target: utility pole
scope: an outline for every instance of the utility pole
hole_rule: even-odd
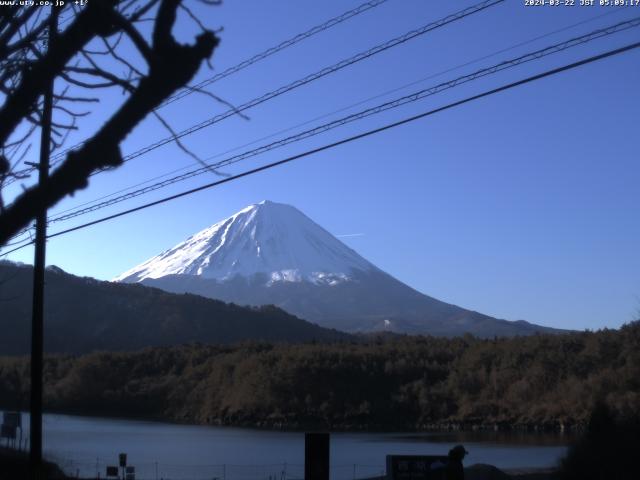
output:
[[[45,259],[46,253],[46,234],[47,212],[45,205],[36,218],[36,230],[34,266],[32,320],[31,365],[30,420],[30,457],[31,479],[38,480],[43,477],[42,447],[43,376],[43,351],[44,285]],[[39,185],[45,188],[48,180],[51,136],[54,80],[53,78],[44,94],[42,117],[39,166]],[[47,51],[51,51],[57,33],[58,23],[58,9],[52,5],[49,25]]]

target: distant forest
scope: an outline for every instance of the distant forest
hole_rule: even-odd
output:
[[[617,330],[485,340],[469,336],[454,338],[415,337],[375,338],[362,342],[323,344],[287,344],[247,343],[231,346],[186,345],[177,347],[151,348],[131,353],[96,353],[79,356],[49,356],[45,363],[45,404],[48,411],[157,419],[193,423],[294,429],[324,427],[335,429],[403,430],[486,427],[559,429],[584,426],[595,404],[604,402],[617,416],[630,417],[640,412],[640,322],[634,322]],[[0,362],[0,408],[28,408],[28,357],[1,357]]]

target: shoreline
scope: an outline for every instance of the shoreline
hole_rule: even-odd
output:
[[[504,422],[491,422],[483,423],[447,421],[440,423],[430,423],[417,426],[398,425],[346,424],[329,424],[318,422],[307,422],[293,421],[289,422],[270,420],[240,421],[234,421],[226,419],[216,419],[211,422],[202,422],[152,416],[113,414],[102,412],[90,412],[59,409],[61,410],[46,410],[42,413],[49,415],[62,415],[109,420],[120,420],[170,424],[174,425],[214,427],[247,429],[251,430],[299,433],[310,431],[327,431],[335,433],[360,433],[383,434],[396,433],[400,434],[441,433],[460,433],[465,434],[480,433],[549,434],[568,437],[583,434],[585,426],[581,424],[561,427],[557,423],[541,424],[511,424]],[[0,411],[16,411],[1,406]],[[25,410],[19,410],[21,414],[29,416],[29,412]]]

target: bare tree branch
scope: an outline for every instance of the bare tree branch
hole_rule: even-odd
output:
[[[4,143],[23,118],[28,114],[36,100],[42,93],[51,80],[57,76],[72,57],[94,37],[111,32],[113,27],[109,10],[118,1],[114,0],[106,0],[102,2],[91,2],[79,14],[75,22],[65,31],[58,36],[55,43],[42,58],[34,62],[23,73],[20,83],[11,95],[7,98],[0,111],[0,145]]]
[[[108,80],[108,82],[101,85],[104,87],[119,86],[128,91],[131,92],[135,89],[134,85],[127,81],[105,70],[98,68],[68,67],[64,70],[92,76],[95,77],[100,77]],[[96,87],[97,84],[90,84],[73,79],[64,72],[62,76],[66,76],[69,81],[85,88],[102,88],[100,87]]]
[[[150,45],[144,39],[123,15],[116,10],[118,0],[107,0],[100,8],[91,6],[101,2],[91,3],[78,14],[75,20],[43,56],[34,60],[0,110],[0,143],[4,144],[19,122],[34,114],[33,107],[47,82],[58,76],[71,83],[93,85],[71,77],[71,73],[84,74],[109,80],[101,86],[117,84],[129,92],[128,98],[95,134],[77,149],[68,152],[64,161],[51,175],[48,183],[28,188],[0,214],[0,246],[24,227],[44,209],[55,204],[63,198],[87,186],[89,176],[94,172],[119,166],[122,162],[120,144],[142,120],[174,92],[188,83],[204,61],[210,57],[219,41],[213,32],[205,31],[197,36],[194,45],[184,45],[176,42],[172,33],[180,0],[161,0],[149,3],[159,3]],[[66,66],[75,55],[79,55],[92,38],[116,34],[119,30],[125,32],[148,64],[147,74],[141,76],[136,85],[94,65],[90,67]],[[71,96],[65,92],[54,97],[58,101],[94,101],[88,98]],[[59,128],[68,129],[76,125],[56,123]],[[104,38],[108,50],[114,50]]]

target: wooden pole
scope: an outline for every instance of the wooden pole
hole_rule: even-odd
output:
[[[329,433],[305,433],[305,473],[304,480],[329,480],[330,474],[330,437]]]
[[[46,232],[47,210],[44,204],[36,220],[36,231],[34,265],[32,317],[30,414],[30,455],[31,475],[33,479],[42,479],[42,438],[43,354],[44,280],[46,249]],[[39,170],[39,184],[45,187],[48,180],[54,82],[53,78],[44,94],[42,118]],[[52,5],[50,18],[47,49],[50,50],[57,32],[57,22],[58,10]]]

